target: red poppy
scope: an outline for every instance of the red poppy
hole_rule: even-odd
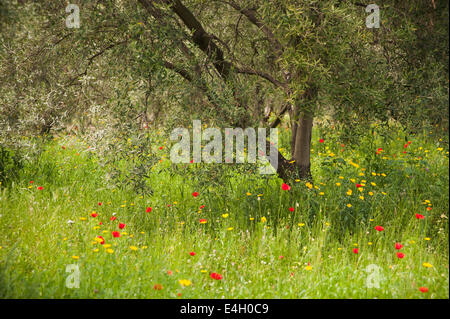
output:
[[[205,219],[200,219],[200,221],[199,222],[203,224],[207,222],[207,220]]]
[[[155,284],[154,286],[154,290],[162,290],[162,288],[163,288],[161,284]]]
[[[190,163],[193,163],[195,161],[191,160],[190,159]]]
[[[375,230],[376,230],[380,232],[384,230],[385,229],[381,226],[375,226]]]
[[[192,195],[194,198],[198,196],[200,194],[197,192],[193,192]]]
[[[358,188],[362,187],[362,185],[357,183],[356,186]]]
[[[289,207],[289,210],[290,212],[294,212],[294,208],[293,207]]]
[[[96,217],[99,215],[96,213],[92,213],[91,216],[95,218]]]
[[[354,248],[353,251],[353,253],[358,254],[359,250],[359,248]]]
[[[283,259],[285,257],[281,255],[280,257],[279,255],[279,259]]]
[[[31,184],[32,184],[35,182],[33,181],[28,182]]]
[[[398,252],[396,253],[398,258],[400,259],[404,258],[405,254],[400,252]]]
[[[116,216],[113,216],[109,219],[112,221],[116,220],[117,219]]]
[[[195,256],[197,254],[195,252],[191,252],[189,253],[191,256]]]
[[[112,233],[113,237],[118,238],[116,237],[120,237],[120,232],[116,231],[113,231]]]
[[[101,239],[103,240],[99,243],[103,245],[105,242],[104,238],[101,236],[96,236]]]
[[[426,287],[420,287],[419,289],[422,293],[426,293],[430,290]]]
[[[39,190],[43,190],[43,188],[44,187],[40,186],[36,188]]]
[[[287,191],[291,189],[292,188],[288,185],[284,183],[283,182],[282,187],[281,185],[282,190]]]
[[[395,249],[399,250],[404,247],[403,246],[403,245],[399,243],[395,243]]]
[[[103,204],[100,202],[97,204],[100,206]]]
[[[404,148],[407,148],[408,146],[408,144],[406,144],[405,143]]]
[[[203,209],[205,206],[206,205],[201,205],[199,209]]]
[[[99,225],[102,225],[102,222],[99,222]]]
[[[213,273],[215,272],[211,273],[210,277],[213,279],[217,280],[221,280],[223,277],[223,276],[217,273]]]
[[[324,139],[321,138],[319,141],[320,143],[324,143]]]
[[[416,218],[419,219],[424,219],[424,216],[420,214],[416,213]]]
[[[152,207],[147,207],[146,209],[146,213],[150,213],[152,211]]]
[[[170,270],[168,270],[167,273],[168,275],[172,275],[174,273]]]
[[[119,223],[119,228],[121,229],[125,228],[126,224],[122,223]]]

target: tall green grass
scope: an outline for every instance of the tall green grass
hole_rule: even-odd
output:
[[[277,178],[246,174],[230,166],[225,177],[207,179],[205,172],[210,168],[204,164],[181,164],[175,168],[168,161],[167,148],[153,151],[162,159],[148,173],[147,182],[153,193],[142,195],[130,187],[121,187],[110,178],[111,168],[82,140],[72,137],[63,137],[47,143],[41,155],[18,171],[19,177],[0,189],[0,297],[5,298],[449,298],[448,211],[449,167],[447,142],[434,140],[423,135],[411,137],[410,145],[401,132],[391,133],[388,140],[378,135],[363,136],[357,145],[342,145],[336,133],[320,129],[322,136],[313,136],[313,163],[314,186],[298,181],[287,192],[281,189],[282,181]],[[68,288],[66,266],[76,264],[80,272],[79,288]],[[123,160],[116,164],[123,171],[132,170],[132,161]],[[212,272],[223,275],[221,281],[210,278]],[[107,243],[103,246],[94,239],[102,235]],[[122,237],[114,238],[111,231],[120,231]],[[404,245],[401,250],[395,249],[395,242]],[[420,292],[419,287],[429,288],[427,293]],[[125,229],[119,229],[118,222],[126,224]],[[396,252],[404,252],[404,258],[398,258]],[[383,226],[383,231],[376,231],[374,226]],[[362,191],[357,189],[356,183],[363,184]],[[416,214],[424,215],[424,219],[417,219]],[[152,212],[146,213],[146,207],[152,207]],[[317,142],[323,136],[324,143]]]

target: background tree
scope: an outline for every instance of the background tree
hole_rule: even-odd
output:
[[[413,131],[429,125],[439,125],[446,130],[448,123],[448,1],[384,1],[380,4],[381,24],[380,29],[368,29],[365,24],[366,16],[365,5],[356,1],[226,0],[155,0],[87,2],[80,3],[81,29],[69,29],[64,25],[66,4],[56,0],[38,3],[24,0],[3,2],[1,9],[0,67],[1,125],[8,137],[36,132],[42,134],[66,127],[70,123],[82,132],[94,127],[97,135],[108,127],[135,131],[151,122],[169,129],[173,125],[188,124],[194,117],[218,126],[255,126],[262,122],[271,127],[279,126],[286,113],[291,134],[290,153],[286,158],[279,152],[278,174],[285,182],[297,178],[310,178],[310,155],[311,135],[314,119],[326,118],[342,129],[344,139],[353,140],[374,121],[387,125],[394,121]]]

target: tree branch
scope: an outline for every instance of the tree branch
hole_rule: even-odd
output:
[[[163,61],[164,67],[173,71],[177,73],[187,80],[187,81],[192,82],[193,80],[193,79],[189,73],[185,70],[181,68],[176,66],[170,62],[166,61]]]
[[[224,59],[224,53],[221,48],[219,48],[213,40],[215,39],[223,44],[216,36],[208,34],[200,22],[195,17],[189,9],[182,4],[180,0],[158,0],[159,2],[170,6],[171,10],[181,19],[187,28],[193,31],[192,41],[209,57],[213,58],[213,64],[222,79],[228,79],[233,68],[237,73],[255,75],[262,77],[278,87],[286,89],[287,85],[277,80],[269,74],[246,67],[238,67]],[[161,19],[162,14],[158,9],[154,7],[150,0],[139,0],[139,1],[149,13],[157,19]]]
[[[68,82],[67,86],[71,86],[78,78],[82,76],[87,75],[87,73],[89,66],[93,63],[94,59],[106,52],[108,50],[117,46],[128,42],[128,39],[125,40],[113,43],[104,48],[100,51],[88,58],[88,62],[83,73],[78,74]]]
[[[279,114],[277,115],[275,120],[270,125],[271,128],[274,128],[278,126],[281,122],[281,116],[290,108],[290,104],[285,104]]]
[[[225,60],[223,51],[213,41],[214,37],[208,34],[200,23],[188,8],[183,5],[180,0],[158,0],[164,3],[170,5],[171,10],[180,18],[189,30],[193,31],[192,41],[208,56],[213,59],[212,63],[223,78],[228,78],[231,68],[231,63]],[[142,2],[146,2],[150,0],[139,0]]]
[[[277,53],[281,55],[283,48],[280,42],[276,38],[273,33],[271,29],[266,26],[257,16],[256,11],[253,9],[244,8],[240,7],[237,3],[232,0],[227,1],[222,1],[229,5],[233,8],[238,11],[245,16],[246,16],[249,21],[260,29],[264,33],[271,44]]]
[[[284,89],[288,89],[286,83],[281,82],[276,79],[269,74],[266,73],[261,71],[250,69],[252,68],[246,67],[236,67],[235,70],[238,73],[252,75],[256,75],[265,79],[275,85],[275,86],[280,87]]]

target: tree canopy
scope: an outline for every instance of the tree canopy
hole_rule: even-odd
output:
[[[367,28],[366,21],[371,11],[366,12],[367,5],[356,1],[277,0],[273,1],[195,0],[84,1],[79,3],[80,28],[67,28],[66,2],[54,1],[37,2],[23,0],[2,2],[0,13],[0,84],[2,134],[19,135],[37,132],[48,133],[71,124],[82,130],[101,125],[122,130],[137,130],[143,125],[189,124],[192,119],[201,119],[219,127],[230,125],[242,127],[262,125],[269,127],[277,127],[286,116],[292,132],[291,155],[303,175],[308,174],[310,133],[315,119],[326,120],[342,128],[343,138],[353,139],[374,120],[384,125],[394,121],[412,132],[431,125],[448,129],[448,2],[431,0],[413,1],[383,1],[379,6],[380,28]]]

